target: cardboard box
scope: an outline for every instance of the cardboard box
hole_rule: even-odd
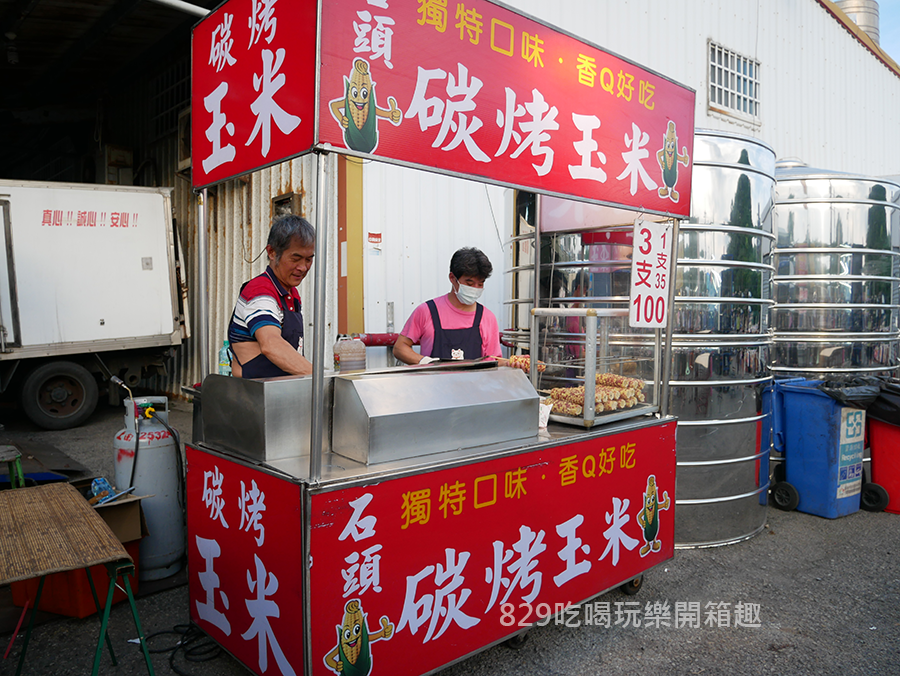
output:
[[[141,539],[148,534],[146,523],[141,506],[141,500],[153,496],[137,496],[129,495],[117,499],[112,502],[96,506],[95,508],[122,544]]]
[[[85,569],[52,574],[46,577],[41,596],[40,610],[73,617],[84,618],[97,612]],[[128,577],[134,595],[138,593],[138,569],[140,540],[148,534],[146,523],[141,506],[141,500],[148,496],[126,496],[108,504],[96,507],[97,511],[122,543],[136,565],[134,575]],[[21,607],[28,600],[31,608],[37,593],[39,578],[29,579],[10,584],[14,604]],[[105,606],[109,585],[109,577],[104,564],[89,568],[101,608]],[[126,594],[118,588],[114,591],[113,604],[127,599]]]

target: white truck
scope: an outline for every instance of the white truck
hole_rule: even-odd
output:
[[[165,372],[166,361],[188,333],[184,271],[173,225],[170,189],[0,180],[0,391],[15,395],[24,413],[38,426],[48,429],[64,429],[82,424],[91,414],[110,375],[118,375],[128,386],[135,386],[142,378]],[[111,402],[118,398],[117,388],[109,388]]]

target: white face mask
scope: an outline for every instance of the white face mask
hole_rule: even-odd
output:
[[[464,285],[460,283],[459,288],[456,292],[458,300],[464,305],[470,305],[476,302],[482,296],[483,289]]]

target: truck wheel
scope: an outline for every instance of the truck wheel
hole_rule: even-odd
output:
[[[26,377],[22,390],[21,401],[24,412],[36,425],[45,429],[56,430],[66,429],[80,425],[92,414],[96,407],[98,399],[98,388],[96,380],[90,372],[79,364],[67,361],[58,361],[45,364],[37,368]]]

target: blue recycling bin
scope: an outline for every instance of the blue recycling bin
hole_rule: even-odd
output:
[[[771,425],[763,427],[761,434],[761,448],[770,446],[779,453],[783,453],[783,445],[784,431],[781,422],[784,416],[783,411],[783,388],[778,386],[807,382],[804,378],[782,378],[774,378],[771,385],[764,389],[762,395],[762,409],[763,415],[771,415]]]
[[[786,487],[781,482],[773,487],[773,497],[775,504],[786,509],[792,506],[803,512],[829,518],[835,518],[859,511],[862,477],[865,425],[865,411],[845,406],[818,390],[819,380],[789,380],[775,383],[775,447],[784,454]],[[784,506],[790,493],[789,489],[796,489],[796,505]]]

